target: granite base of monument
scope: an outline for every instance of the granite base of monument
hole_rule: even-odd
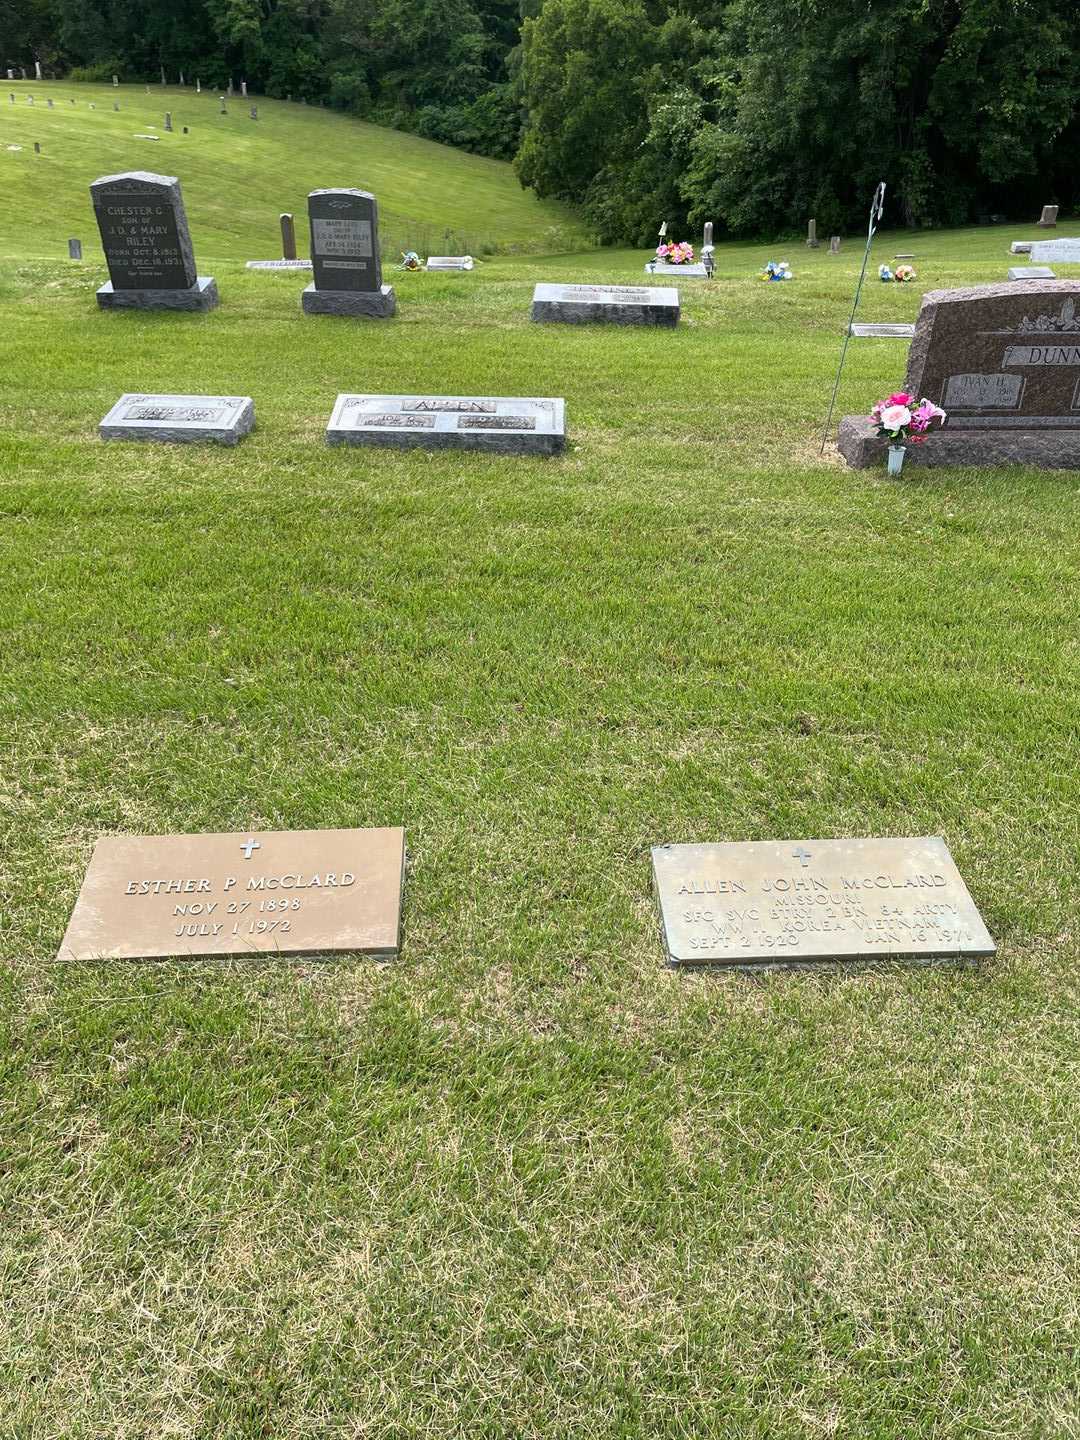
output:
[[[672,288],[633,286],[567,285],[540,283],[535,286],[530,315],[532,321],[542,323],[607,323],[627,325],[677,326],[680,315],[679,292]]]
[[[921,445],[908,445],[905,466],[937,467],[1025,465],[1045,469],[1080,469],[1080,428],[1009,428],[987,429],[951,427],[948,421],[942,429],[932,431]],[[837,443],[840,454],[853,469],[864,469],[885,464],[889,439],[879,436],[876,424],[864,416],[846,416],[840,423]]]
[[[316,288],[314,282],[303,291],[302,306],[305,313],[312,314],[375,318],[388,318],[396,314],[396,297],[392,286],[384,285],[377,291],[336,291]]]
[[[510,454],[556,454],[565,446],[565,401],[560,398],[528,398],[358,394],[339,394],[325,434],[328,445],[474,450]]]
[[[196,395],[144,394],[124,394],[99,424],[99,434],[103,440],[150,440],[177,443],[206,442],[234,445],[253,429],[255,418],[254,404],[252,398]]]
[[[199,276],[195,285],[187,289],[116,289],[110,280],[97,290],[97,303],[103,308],[157,309],[183,311],[210,311],[221,302],[215,278]]]
[[[972,959],[995,954],[995,946],[942,838],[934,837],[662,845],[652,849],[654,880],[668,962],[677,966],[712,965],[753,968],[878,959]]]

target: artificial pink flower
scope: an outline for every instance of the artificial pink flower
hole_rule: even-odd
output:
[[[904,404],[889,404],[882,411],[879,423],[886,431],[897,432],[911,424],[912,416],[910,409]]]

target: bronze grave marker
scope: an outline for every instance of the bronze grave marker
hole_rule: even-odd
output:
[[[122,959],[214,955],[302,954],[341,951],[393,956],[399,951],[405,832],[400,828],[379,828],[154,836],[109,836],[98,840],[59,953],[58,959]]]

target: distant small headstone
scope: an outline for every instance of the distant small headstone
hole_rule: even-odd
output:
[[[89,102],[89,107],[87,107],[91,110],[95,110],[96,108],[95,104],[93,102]]]
[[[181,70],[179,73],[179,83],[182,89],[185,87],[185,79],[184,72]]]
[[[1037,225],[1044,228],[1052,228],[1056,227],[1059,209],[1058,205],[1049,205],[1043,207],[1041,215]]]
[[[250,109],[250,118],[254,121],[258,121],[258,111],[257,106],[252,106]]]
[[[280,214],[279,219],[282,249],[282,258],[286,260],[296,260],[297,256],[294,221],[293,213],[285,212]]]
[[[286,98],[287,102],[291,103],[292,99],[292,92],[288,92]]]
[[[242,98],[247,98],[247,86],[246,81],[241,81],[241,94]]]
[[[233,83],[231,79],[227,83],[227,94],[230,98],[233,96],[234,90]]]
[[[255,416],[253,400],[249,397],[155,394],[124,394],[100,422],[99,433],[103,440],[154,440],[180,443],[206,441],[234,445],[253,428]]]
[[[109,836],[98,840],[57,957],[62,960],[146,959],[199,955],[277,955],[356,952],[391,958],[399,952],[405,857],[404,830],[397,828],[149,836]]]
[[[326,433],[327,444],[377,447],[485,450],[514,454],[533,453],[552,455],[562,450],[565,443],[565,404],[562,399],[405,395],[339,394]]]
[[[201,95],[201,79],[197,78],[196,83],[196,93]]]
[[[530,320],[540,323],[603,323],[673,327],[678,324],[680,314],[679,291],[673,287],[616,286],[540,283],[535,286],[530,313]]]
[[[34,150],[35,154],[41,154],[41,146],[40,142],[34,142]]]
[[[302,303],[305,313],[387,318],[396,312],[396,302],[393,287],[382,285],[377,203],[372,193],[352,188],[317,189],[309,194],[308,203],[314,280],[303,292]]]
[[[113,108],[114,112],[119,113],[120,109],[119,102],[114,100],[113,104]]]
[[[220,106],[220,114],[227,114],[226,97],[223,95],[219,96]]]
[[[217,305],[219,298],[215,280],[197,273],[179,181],[173,177],[138,171],[102,177],[91,185],[91,195],[111,278],[97,293],[98,304],[106,308],[128,308],[208,310]]]
[[[43,77],[42,72],[42,67],[40,61],[35,61],[35,78],[37,81],[41,81]]]
[[[164,130],[171,133],[173,129],[171,112],[165,112],[164,119]]]
[[[165,70],[163,64],[160,69],[160,82],[163,87],[167,84]]]
[[[994,955],[995,945],[943,840],[937,837],[662,845],[652,850],[653,871],[666,953],[673,965],[769,966],[829,960],[978,957]]]
[[[1016,255],[1030,255],[1032,248],[1032,242],[1013,241],[1010,246],[1010,253]]]
[[[82,249],[81,240],[77,238],[71,238],[68,240],[69,252],[69,258],[73,260],[82,260]]]
[[[1055,273],[1051,268],[1042,266],[1018,266],[1009,268],[1008,275],[1009,280],[1039,280],[1056,278]]]
[[[829,249],[830,254],[836,255],[840,253],[841,247],[841,236],[835,235],[830,237]]]
[[[10,93],[9,96],[10,103],[14,105],[16,102],[16,97],[14,93]]]
[[[915,258],[915,252],[898,252],[894,255],[894,259],[899,260],[909,260]]]
[[[182,133],[186,136],[189,132],[189,127],[185,125],[182,128]]]
[[[27,100],[28,105],[32,106],[34,103],[34,95],[28,95]]]
[[[948,415],[943,427],[933,429],[907,459],[921,465],[996,465],[1021,463],[1036,468],[1080,468],[1080,281],[1041,279],[929,292],[924,294],[909,355],[904,390],[942,407]],[[850,465],[860,468],[882,461],[887,443],[868,416],[848,416],[841,422],[838,447]]]
[[[426,269],[430,271],[446,270],[461,271],[472,271],[475,263],[472,256],[429,256],[426,262]]]
[[[15,79],[14,70],[11,68],[7,68],[7,78],[9,82]]]
[[[806,243],[809,248],[818,248],[819,244],[816,227],[816,219],[811,218],[808,222],[808,230]]]
[[[113,87],[115,88],[119,86],[119,78],[117,75],[113,75],[112,80]]]
[[[52,98],[47,98],[47,106],[50,110],[54,108],[54,102]]]

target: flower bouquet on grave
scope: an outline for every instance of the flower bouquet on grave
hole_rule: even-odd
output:
[[[888,283],[894,281],[894,275],[891,269],[888,265],[883,263],[879,267],[879,279],[884,283]]]
[[[905,392],[897,392],[873,405],[869,418],[877,425],[879,435],[889,438],[888,469],[889,474],[899,474],[902,468],[906,452],[905,442],[909,441],[914,445],[924,443],[933,424],[945,422],[946,412],[926,398],[916,402],[915,397]]]
[[[896,267],[894,274],[895,281],[899,283],[909,283],[917,278],[915,270],[911,265],[905,264]]]
[[[792,280],[794,276],[788,261],[784,260],[777,262],[769,260],[759,274],[759,279],[766,281],[774,281],[778,282]]]
[[[662,243],[656,247],[656,262],[660,264],[677,265],[690,264],[694,263],[694,250],[692,245],[687,242],[676,242]]]

